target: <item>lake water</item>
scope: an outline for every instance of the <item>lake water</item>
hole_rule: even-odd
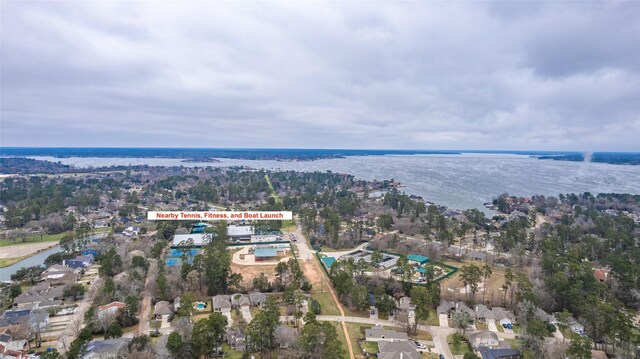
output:
[[[53,161],[84,168],[100,166],[123,165],[180,166],[190,167],[215,166],[247,166],[255,168],[307,171],[330,171],[350,174],[366,180],[394,178],[402,183],[404,192],[420,196],[429,201],[455,209],[483,208],[483,203],[505,192],[521,196],[530,196],[536,194],[557,195],[561,193],[580,192],[602,193],[609,192],[640,194],[640,166],[613,165],[600,163],[542,160],[520,155],[494,154],[464,154],[460,155],[396,155],[374,156],[352,156],[340,159],[329,159],[299,162],[281,162],[277,161],[222,159],[218,162],[205,162],[185,163],[178,159],[150,158],[116,158],[82,157],[59,158],[49,157],[32,157],[37,159]]]
[[[43,264],[45,259],[49,256],[55,253],[61,252],[64,250],[58,245],[57,245],[46,250],[40,252],[30,257],[26,258],[7,267],[0,269],[0,281],[10,281],[13,274],[17,272],[20,268],[25,267],[38,266]]]
[[[48,249],[40,252],[39,252],[32,256],[28,257],[9,266],[0,269],[0,281],[10,281],[10,277],[20,269],[24,267],[39,266],[43,265],[46,258],[52,254],[64,251],[65,250],[58,245],[56,245]],[[103,237],[105,234],[96,234],[90,235],[85,239],[91,240]]]

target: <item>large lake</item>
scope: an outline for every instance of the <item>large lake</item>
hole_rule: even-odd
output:
[[[600,163],[541,160],[520,155],[463,154],[459,155],[405,155],[361,156],[301,162],[280,162],[276,161],[223,159],[214,163],[185,163],[178,159],[150,158],[115,158],[81,157],[60,158],[48,157],[32,157],[71,165],[82,168],[117,165],[136,165],[201,167],[206,166],[235,166],[242,165],[257,168],[308,171],[330,171],[350,174],[366,180],[394,178],[404,184],[404,192],[421,196],[426,200],[456,209],[482,208],[483,203],[505,192],[521,196],[530,196],[535,194],[552,195],[583,192],[600,193],[610,192],[640,194],[640,166],[613,165]]]

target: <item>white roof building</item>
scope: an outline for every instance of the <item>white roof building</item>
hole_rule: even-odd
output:
[[[254,231],[253,226],[245,226],[229,225],[227,231],[229,236],[232,237],[249,237],[254,234]]]
[[[174,235],[172,246],[188,245],[191,241],[193,246],[202,246],[207,244],[211,239],[212,235],[207,233],[194,233],[190,234],[178,234]]]

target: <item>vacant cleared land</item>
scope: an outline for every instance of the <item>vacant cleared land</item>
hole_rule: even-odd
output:
[[[51,241],[47,242],[32,243],[22,244],[18,244],[9,246],[5,246],[0,248],[0,259],[4,259],[22,257],[31,255],[51,247],[55,246],[58,242]]]
[[[259,265],[247,266],[239,265],[235,263],[231,263],[231,270],[235,273],[241,274],[244,282],[251,283],[255,277],[259,277],[263,273],[268,277],[269,281],[273,281],[276,277],[275,269],[277,262],[272,265]]]

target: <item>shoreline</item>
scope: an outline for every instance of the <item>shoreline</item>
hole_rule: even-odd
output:
[[[21,261],[36,255],[42,252],[50,249],[55,246],[59,245],[60,241],[51,241],[46,243],[52,244],[44,248],[38,249],[37,251],[27,254],[23,256],[14,257],[0,258],[0,268],[5,268],[15,264]],[[2,248],[7,248],[6,246]],[[44,243],[46,242],[41,242]]]

